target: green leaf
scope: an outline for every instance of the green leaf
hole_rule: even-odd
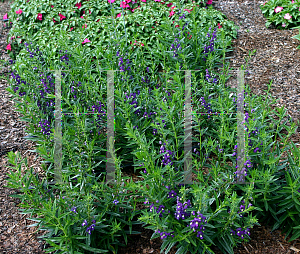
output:
[[[272,22],[266,22],[266,28],[268,28]]]
[[[86,250],[96,253],[106,253],[110,251],[107,250],[97,249],[89,246],[83,245],[85,244],[77,243],[78,246],[81,247]]]
[[[288,242],[290,242],[300,237],[300,230],[297,230],[295,234],[293,234],[291,238],[290,238]],[[295,227],[294,228],[295,230]]]

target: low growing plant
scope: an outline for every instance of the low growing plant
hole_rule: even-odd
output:
[[[146,45],[130,51],[131,46],[117,29],[109,29],[116,32],[113,38],[108,38],[109,47],[87,47],[88,40],[85,28],[74,35],[73,42],[63,39],[67,37],[66,31],[59,31],[56,50],[39,49],[40,43],[27,43],[15,60],[9,91],[14,97],[18,111],[23,114],[22,120],[29,122],[27,138],[38,142],[36,152],[48,163],[48,167],[42,166],[46,176],[40,181],[37,175],[26,167],[24,176],[21,171],[24,161],[12,153],[7,154],[15,172],[9,172],[8,186],[24,194],[15,196],[22,199],[23,212],[34,215],[40,230],[49,230],[45,238],[52,247],[47,250],[63,253],[86,251],[101,253],[111,251],[116,254],[122,236],[127,242],[127,234],[131,233],[133,224],[142,223],[153,231],[153,237],[161,237],[164,241],[161,250],[177,245],[177,254],[189,251],[193,253],[211,252],[210,247],[215,244],[224,252],[233,253],[233,247],[249,237],[250,229],[261,219],[274,218],[270,222],[275,228],[281,227],[287,222],[294,238],[299,235],[297,218],[299,191],[299,151],[287,139],[296,131],[297,125],[289,118],[282,124],[286,114],[285,108],[270,109],[270,105],[277,100],[268,97],[271,84],[269,84],[266,98],[252,96],[248,85],[243,93],[245,100],[245,160],[243,170],[239,173],[236,166],[237,158],[237,91],[224,85],[229,77],[225,54],[230,41],[220,23],[210,26],[208,21],[201,29],[195,18],[202,12],[201,21],[208,19],[212,9],[201,10],[196,8],[191,13],[190,24],[182,13],[172,30],[167,17],[163,20],[162,30],[155,50]],[[106,154],[107,150],[105,133],[107,106],[107,70],[116,70],[114,84],[115,108],[115,161],[117,177],[115,185],[109,186],[104,183]],[[184,117],[185,89],[182,70],[191,70],[193,117],[192,140],[194,173],[198,182],[183,186],[177,184],[184,179]],[[55,83],[53,70],[62,69],[62,113],[69,113],[62,117],[62,162],[61,179],[64,184],[52,181],[55,171],[54,117]],[[130,162],[143,178],[137,183],[123,181],[121,166],[123,161]],[[289,157],[290,164],[280,160],[283,152],[287,152],[293,147],[294,159]],[[245,175],[247,184],[235,184],[238,173]],[[136,202],[144,202],[151,210],[136,210]],[[159,75],[157,59],[161,62],[165,72],[163,78]],[[203,168],[209,170],[205,175]],[[279,120],[272,118],[276,114]],[[284,128],[288,134],[283,135]]]

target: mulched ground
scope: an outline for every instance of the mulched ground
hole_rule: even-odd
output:
[[[300,32],[296,30],[278,30],[273,28],[265,29],[265,20],[258,6],[264,1],[249,1],[237,0],[229,1],[220,0],[213,2],[214,7],[224,13],[231,20],[241,27],[238,33],[238,38],[233,41],[234,52],[229,53],[231,65],[235,70],[245,63],[244,59],[248,54],[249,50],[257,49],[255,57],[249,63],[250,76],[245,75],[245,83],[249,84],[254,94],[259,95],[264,93],[270,80],[273,80],[271,95],[281,100],[271,107],[284,105],[293,120],[300,119],[299,80],[299,49],[296,49],[300,41],[290,38]],[[10,94],[4,89],[8,86],[5,80],[0,79],[0,184],[0,253],[10,254],[15,253],[44,253],[45,241],[36,238],[45,232],[33,233],[38,229],[34,227],[28,228],[26,226],[35,223],[27,219],[31,216],[19,214],[17,205],[21,203],[19,199],[8,197],[16,191],[5,188],[8,169],[5,154],[9,151],[20,151],[23,158],[27,157],[29,166],[33,167],[38,174],[42,174],[41,169],[41,159],[36,157],[35,153],[29,151],[34,149],[36,143],[29,141],[25,141],[22,137],[26,136],[25,129],[26,123],[19,121],[20,114],[16,112]],[[288,243],[279,230],[272,232],[269,226],[262,223],[262,226],[255,226],[251,231],[251,242],[243,244],[234,249],[234,253],[300,253],[300,239]],[[162,242],[159,238],[150,240],[153,231],[137,227],[133,230],[141,231],[142,235],[134,235],[126,248],[120,248],[118,253],[125,254],[159,253]],[[6,40],[7,30],[0,29],[0,51],[1,59],[9,59],[5,49],[7,44]],[[0,3],[0,20],[9,11],[11,2],[6,1]],[[226,85],[235,86],[236,75],[233,70],[232,75]],[[298,130],[290,139],[299,144],[299,127]],[[1,67],[0,75],[8,74],[9,69]],[[174,246],[169,253],[173,254],[177,251]],[[214,253],[221,253],[216,248]]]

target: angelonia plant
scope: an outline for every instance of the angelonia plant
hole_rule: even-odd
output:
[[[295,239],[299,236],[299,177],[300,153],[298,148],[288,140],[298,127],[281,107],[272,111],[269,106],[277,100],[269,100],[270,83],[266,98],[253,96],[248,86],[244,89],[245,129],[245,158],[242,169],[238,168],[237,117],[237,103],[240,96],[234,88],[224,86],[229,74],[229,64],[225,62],[225,56],[236,28],[222,18],[222,14],[211,7],[211,0],[202,7],[203,1],[196,2],[186,10],[185,1],[162,2],[158,1],[105,1],[63,2],[57,1],[50,6],[28,0],[22,10],[17,4],[9,17],[20,30],[23,23],[17,23],[17,15],[40,22],[50,13],[49,22],[41,23],[41,28],[23,41],[12,67],[8,90],[13,96],[17,111],[23,115],[22,120],[28,122],[26,138],[37,142],[36,153],[44,160],[42,166],[45,174],[41,182],[32,168],[22,173],[22,164],[27,168],[27,162],[11,152],[8,156],[11,170],[9,174],[8,187],[18,190],[23,213],[30,213],[40,230],[50,230],[44,238],[49,245],[48,252],[55,251],[59,253],[116,253],[132,233],[141,233],[132,231],[133,224],[140,224],[153,230],[153,238],[160,237],[163,241],[161,250],[169,251],[174,245],[178,253],[213,253],[211,249],[213,244],[226,253],[233,253],[234,246],[251,238],[251,228],[261,220],[267,220],[274,229],[288,224],[287,232]],[[99,40],[107,39],[105,43],[95,43],[92,22],[80,24],[94,18],[106,22],[108,16],[118,16],[124,20],[134,14],[129,8],[137,8],[151,14],[148,5],[155,7],[162,20],[153,47],[129,35],[130,26],[104,26]],[[184,138],[185,70],[191,70],[192,127],[192,155],[194,183],[184,184]],[[108,112],[107,75],[114,70],[114,76],[115,152],[113,158],[115,165],[115,182],[105,184],[107,152],[112,152],[106,142],[107,116]],[[61,69],[62,161],[59,182],[55,166],[55,107],[57,75],[53,70]],[[122,174],[127,164],[131,165],[141,180],[136,182]],[[80,26],[69,30],[61,29],[60,23],[64,23],[75,10],[74,22]],[[42,31],[50,31],[54,26],[56,32],[53,41],[35,36]],[[53,12],[30,15],[33,4],[42,9],[47,8]],[[286,151],[288,155],[293,147],[292,156],[283,161],[279,158]],[[144,26],[139,34],[150,40],[149,33]],[[244,175],[246,184],[236,184],[239,175]],[[149,15],[142,23],[155,22]],[[71,40],[67,40],[69,32],[75,30]],[[97,7],[103,16],[93,13]],[[137,209],[137,202],[147,207]],[[120,5],[120,12],[114,13],[116,7]],[[165,6],[167,15],[162,11],[161,6]],[[159,71],[159,63],[164,72]]]

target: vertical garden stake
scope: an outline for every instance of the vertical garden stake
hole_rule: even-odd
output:
[[[191,70],[185,70],[185,110],[184,108],[185,116],[185,123],[184,130],[185,134],[184,145],[184,165],[185,177],[184,184],[192,184],[192,119],[191,98]]]
[[[237,76],[238,87],[237,90],[238,95],[237,96],[237,128],[237,183],[240,184],[245,183],[244,167],[245,159],[245,124],[244,103],[244,70],[242,70],[238,69]]]
[[[107,152],[106,173],[107,171],[106,184],[110,182],[115,184],[115,171],[114,140],[114,70],[108,70],[107,73]]]
[[[55,174],[54,179],[56,183],[61,185],[62,183],[62,171],[61,173],[62,165],[62,144],[61,123],[61,70],[55,70],[55,129],[54,138],[55,144],[54,156]]]

